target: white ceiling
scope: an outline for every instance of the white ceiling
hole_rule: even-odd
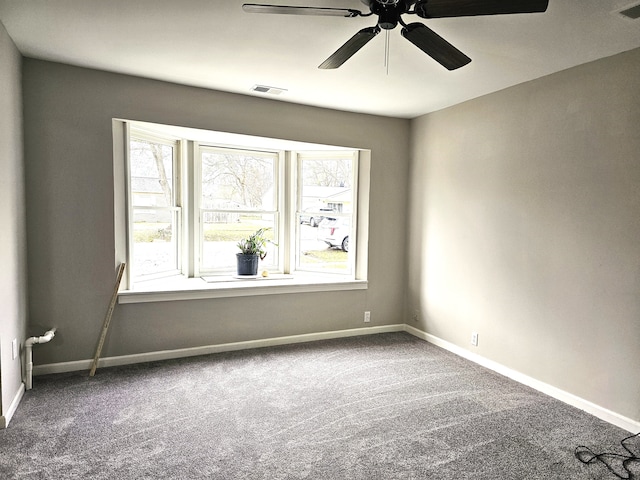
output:
[[[248,14],[243,12],[240,0],[0,0],[0,20],[24,56],[225,91],[265,97],[283,101],[394,117],[411,118],[548,74],[640,46],[640,20],[627,20],[614,12],[640,2],[632,0],[551,0],[547,13],[423,20],[415,16],[404,16],[407,22],[422,21],[473,59],[472,63],[453,72],[447,71],[400,35],[400,27],[389,32],[390,59],[387,69],[385,62],[385,30],[337,70],[318,70],[317,66],[360,29],[375,24],[375,17],[351,18]],[[367,12],[367,7],[358,0],[267,0],[266,4],[352,8]],[[249,90],[256,84],[288,89],[280,95],[259,94]]]

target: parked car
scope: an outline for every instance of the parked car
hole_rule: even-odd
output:
[[[349,250],[349,238],[351,230],[351,225],[350,218],[346,217],[339,217],[337,218],[327,217],[319,224],[317,239],[326,243],[331,247],[338,247],[347,253]]]
[[[300,224],[307,224],[313,227],[317,227],[322,221],[325,217],[322,213],[333,213],[335,210],[328,208],[306,208],[303,213],[300,214]]]

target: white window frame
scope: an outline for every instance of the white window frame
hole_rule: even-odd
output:
[[[321,160],[344,159],[350,156],[352,161],[351,174],[352,181],[351,192],[352,213],[348,214],[341,212],[331,215],[337,218],[351,217],[349,239],[354,242],[354,249],[350,249],[348,253],[348,271],[347,275],[356,278],[356,259],[358,250],[357,246],[358,207],[358,188],[359,178],[358,174],[359,158],[359,152],[356,150],[344,150],[342,151],[315,151],[295,152],[295,158],[296,164],[295,169],[296,189],[295,193],[296,209],[295,219],[298,219],[303,212],[302,191],[303,193],[302,177],[301,173],[304,160]],[[299,246],[300,238],[300,221],[296,221],[296,229],[295,238],[291,240],[295,247],[296,253],[294,263],[295,271],[319,273],[324,273],[319,269],[315,269],[301,266],[298,253],[300,250]],[[339,272],[324,272],[336,275],[346,275]]]
[[[207,275],[229,276],[229,269],[204,269],[202,263],[204,241],[203,240],[203,227],[202,216],[205,210],[232,213],[262,213],[274,216],[274,242],[276,246],[276,267],[269,270],[275,273],[284,273],[283,262],[284,243],[281,239],[286,237],[282,232],[282,227],[285,223],[283,180],[285,176],[284,152],[272,150],[259,149],[237,146],[232,147],[207,144],[196,143],[194,159],[194,186],[192,190],[193,205],[196,212],[196,222],[193,249],[199,256],[194,262],[194,276],[199,277]],[[213,209],[203,209],[201,204],[202,194],[201,188],[202,184],[202,153],[207,151],[222,152],[222,151],[244,153],[268,154],[275,157],[274,172],[274,203],[275,209],[269,210],[235,210]]]
[[[151,124],[126,120],[113,119],[114,156],[114,203],[115,265],[125,262],[130,265],[131,220],[128,163],[129,140],[132,128],[138,134],[142,129],[156,139],[169,139],[178,143],[175,151],[179,157],[174,180],[181,203],[183,229],[180,233],[182,270],[180,275],[155,281],[132,283],[131,268],[126,268],[119,295],[119,303],[133,303],[307,292],[366,289],[368,265],[368,229],[371,152],[367,150],[313,145],[300,149],[299,143],[216,132],[204,132],[223,136],[224,141],[200,142],[190,135],[192,129]],[[196,200],[199,179],[198,166],[198,149],[202,145],[274,152],[279,152],[278,187],[281,194],[278,199],[280,235],[287,241],[278,241],[279,251],[278,273],[284,274],[286,279],[273,275],[269,282],[257,282],[249,280],[225,280],[223,275],[220,282],[206,283],[199,277],[197,253],[200,212]],[[296,247],[300,200],[298,196],[298,156],[310,155],[318,146],[325,157],[338,150],[357,152],[357,158],[354,162],[354,206],[352,228],[354,254],[351,275],[311,272],[296,269]],[[285,148],[255,148],[256,143],[283,143]],[[250,146],[243,145],[248,137]]]
[[[127,150],[125,156],[125,166],[126,176],[125,180],[127,213],[127,263],[129,267],[128,282],[132,283],[137,274],[133,261],[134,243],[133,227],[134,213],[135,209],[166,210],[176,215],[176,231],[172,233],[172,238],[175,238],[176,246],[176,268],[169,270],[146,275],[143,281],[138,278],[138,282],[174,276],[183,273],[183,228],[184,223],[182,205],[182,189],[181,144],[180,140],[166,136],[160,136],[138,128],[129,128],[127,134]],[[133,140],[140,140],[171,147],[173,152],[172,165],[172,205],[168,207],[137,207],[133,205],[133,195],[131,181],[131,160],[129,154],[130,142]]]

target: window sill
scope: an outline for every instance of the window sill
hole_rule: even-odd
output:
[[[187,279],[181,276],[141,283],[131,290],[126,290],[118,292],[118,304],[205,299],[284,294],[334,291],[363,290],[368,288],[368,282],[364,280],[343,279],[315,274],[298,274],[294,275],[281,275],[273,274],[267,278],[260,278],[240,279],[232,276],[220,277],[191,278]]]

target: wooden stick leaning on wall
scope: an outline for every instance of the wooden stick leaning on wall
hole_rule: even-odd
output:
[[[122,262],[118,268],[115,286],[107,312],[104,320],[101,334],[89,375],[94,376],[106,336],[117,299],[119,288],[125,267],[126,263]]]

